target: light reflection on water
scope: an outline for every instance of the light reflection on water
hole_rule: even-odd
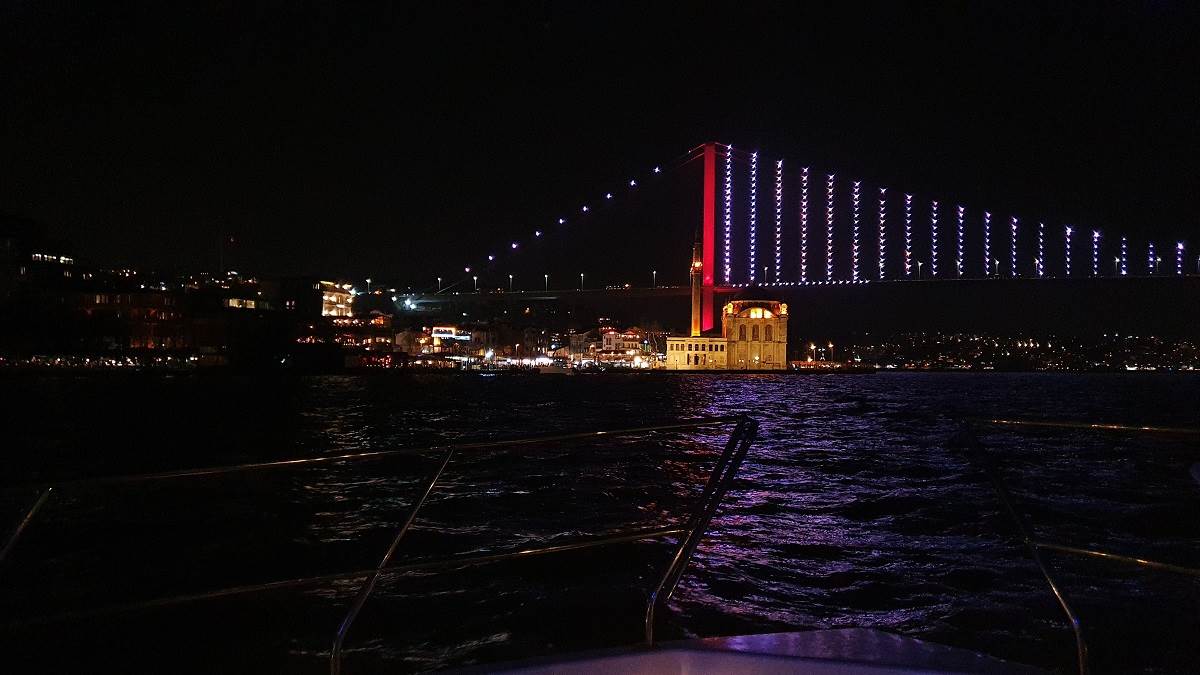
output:
[[[968,417],[1006,416],[1200,426],[1200,379],[1170,376],[882,374],[873,376],[599,377],[560,378],[344,377],[255,380],[232,378],[25,381],[3,383],[33,391],[14,413],[5,474],[34,480],[419,446],[441,442],[662,423],[685,417],[747,413],[760,421],[760,437],[673,602],[665,631],[679,636],[846,626],[876,626],[1042,665],[1069,665],[1070,640],[1036,571],[1021,552],[985,478],[951,441]],[[62,606],[353,569],[372,567],[403,519],[421,480],[433,465],[432,455],[353,465],[328,465],[272,476],[148,490],[125,499],[101,496],[64,502],[52,521],[59,531],[29,540],[29,554],[56,560],[55,567],[29,572],[29,588],[58,587]],[[351,642],[358,670],[416,669],[633,641],[637,636],[640,599],[665,560],[665,547],[649,545],[444,575],[407,575],[384,584]],[[637,526],[648,527],[684,518],[723,436],[709,432],[612,441],[590,446],[546,444],[522,453],[476,453],[456,458],[401,550],[404,559],[498,549]],[[1196,448],[1127,434],[987,431],[981,440],[1003,463],[1017,497],[1044,538],[1146,555],[1183,564],[1200,564],[1200,491],[1186,473]],[[1074,561],[1054,561],[1112,673],[1146,670],[1146,654],[1165,673],[1193,661],[1198,596],[1194,586]],[[321,669],[319,655],[355,586],[341,583],[279,602],[304,607],[276,638],[291,670]],[[95,532],[116,515],[132,530],[187,530],[178,540],[159,534],[152,549],[132,537],[119,551]],[[141,402],[139,426],[110,425],[132,396]],[[125,523],[147,502],[162,510],[154,522]],[[138,581],[109,589],[104,579],[137,567]],[[65,420],[48,404],[81,412]]]

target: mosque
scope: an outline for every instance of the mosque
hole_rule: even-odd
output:
[[[691,292],[691,335],[684,337],[668,337],[665,368],[669,370],[785,370],[788,366],[786,355],[788,307],[786,303],[764,299],[734,299],[722,307],[720,333],[704,334],[701,329],[702,264],[700,245],[694,247],[690,272]]]

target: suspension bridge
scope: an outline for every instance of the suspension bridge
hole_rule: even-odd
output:
[[[817,305],[853,298],[874,305],[873,297],[885,302],[896,293],[833,293],[829,287],[857,287],[915,283],[926,289],[959,283],[960,291],[927,293],[929,299],[961,297],[965,288],[976,302],[1017,293],[1032,298],[1063,296],[1050,304],[1072,306],[1071,293],[1086,297],[1104,279],[1102,296],[1114,303],[1124,296],[1135,307],[1145,279],[1154,279],[1153,294],[1162,296],[1163,284],[1190,278],[1168,294],[1195,301],[1200,260],[1183,236],[1154,241],[1076,223],[1060,223],[870,182],[751,149],[709,141],[672,160],[616,182],[522,234],[498,241],[492,251],[427,285],[408,299],[414,305],[451,303],[457,308],[507,295],[515,307],[523,302],[564,301],[602,306],[683,295],[685,289],[665,279],[660,286],[657,271],[625,273],[638,282],[612,282],[622,274],[544,273],[525,253],[555,234],[588,227],[592,218],[673,175],[686,174],[686,187],[673,195],[684,203],[668,207],[684,215],[672,254],[673,273],[688,269],[692,241],[700,242],[703,271],[702,328],[710,330],[722,297],[755,286]],[[616,268],[629,246],[617,243],[610,255]],[[1114,295],[1108,283],[1126,280],[1130,285]],[[1097,311],[1085,297],[1074,305]],[[996,288],[996,281],[1016,282]]]

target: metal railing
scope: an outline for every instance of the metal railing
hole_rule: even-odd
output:
[[[149,474],[125,475],[28,486],[23,489],[36,488],[38,495],[0,551],[0,564],[12,552],[22,535],[53,494],[74,489],[215,476],[337,462],[372,461],[394,456],[440,453],[438,465],[422,485],[422,490],[378,563],[373,568],[239,586],[54,614],[3,624],[7,628],[79,619],[284,589],[293,589],[358,579],[363,581],[337,630],[330,653],[330,671],[335,675],[340,674],[345,641],[357,618],[384,575],[421,571],[437,571],[666,537],[677,537],[679,541],[667,568],[647,600],[644,622],[645,643],[654,644],[655,611],[669,600],[757,434],[758,422],[743,415],[697,419],[664,425],[563,434],[412,449],[387,450],[270,462],[210,467]],[[626,530],[598,537],[533,547],[447,557],[404,564],[392,564],[397,550],[455,454],[471,451],[494,451],[562,441],[593,440],[651,433],[690,430],[733,425],[730,435],[709,476],[696,507],[686,525]]]
[[[974,432],[981,427],[1063,429],[1090,431],[1145,433],[1176,436],[1200,437],[1200,429],[1119,424],[1045,420],[996,419],[968,419],[967,424],[975,457],[989,475],[993,488],[1005,510],[1018,529],[1024,546],[1038,568],[1067,619],[1074,638],[1078,671],[1080,675],[1089,675],[1088,650],[1081,622],[1055,578],[1049,565],[1041,553],[1046,551],[1125,564],[1155,571],[1175,573],[1200,578],[1200,569],[1192,568],[1148,559],[1042,540],[1037,537],[1025,516],[1019,511],[1003,477],[998,461],[982,452],[982,444],[974,437]]]

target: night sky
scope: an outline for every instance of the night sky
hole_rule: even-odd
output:
[[[1129,2],[1104,10],[1062,1],[1021,10],[1012,3],[828,3],[840,9],[795,10],[790,7],[661,3],[655,9],[615,3],[440,3],[443,14],[403,4],[349,8],[342,3],[218,4],[188,9],[178,4],[9,2],[0,7],[0,149],[0,210],[32,218],[74,242],[78,257],[94,262],[180,270],[215,268],[220,235],[235,236],[230,264],[265,274],[314,273],[418,280],[449,273],[620,180],[711,139],[909,190],[1037,219],[1166,239],[1185,238],[1199,251],[1200,25],[1190,3]],[[580,268],[611,264],[616,248],[578,252]]]

